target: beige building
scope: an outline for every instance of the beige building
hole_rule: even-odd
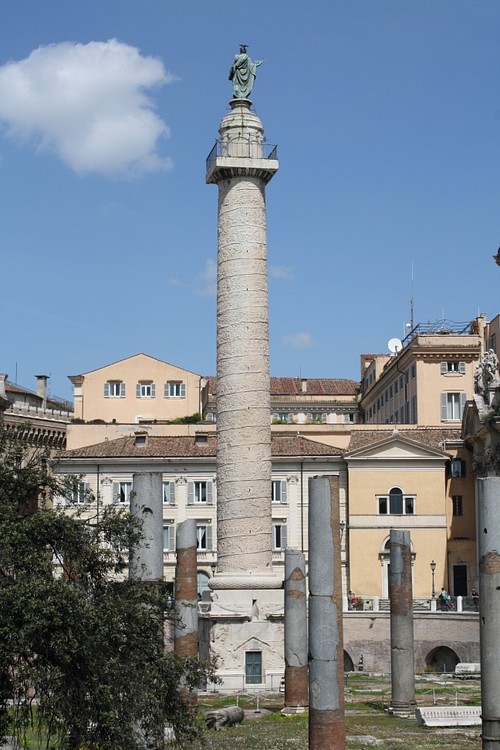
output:
[[[343,379],[271,378],[271,415],[273,438],[273,532],[307,554],[307,478],[322,472],[341,476],[342,559],[344,591],[351,589],[365,599],[387,599],[388,536],[391,528],[408,528],[411,532],[414,557],[414,595],[428,601],[432,593],[430,562],[435,561],[434,585],[438,591],[443,585],[453,596],[468,596],[478,581],[475,542],[475,498],[469,451],[463,448],[460,432],[463,405],[473,392],[474,373],[488,334],[494,336],[495,326],[481,317],[469,325],[416,327],[393,355],[362,355],[361,394],[357,382]],[[216,378],[204,378],[146,355],[141,354],[71,379],[75,386],[75,410],[78,420],[68,428],[68,452],[62,461],[63,471],[83,475],[98,505],[116,501],[118,485],[123,499],[131,489],[132,473],[164,464],[164,477],[176,499],[176,505],[166,504],[165,524],[172,538],[176,524],[189,516],[188,483],[195,482],[207,499],[197,506],[211,545],[210,554],[200,547],[200,574],[209,575],[216,547],[216,491],[215,460]],[[205,420],[204,424],[171,424],[198,411]],[[166,577],[172,581],[174,556],[166,556]],[[161,445],[162,455],[148,456]],[[289,446],[288,453],[280,454],[282,444]],[[275,549],[274,557],[281,566],[282,560]],[[290,438],[295,434],[295,454]],[[358,422],[363,414],[367,424]]]
[[[96,420],[107,423],[130,424],[145,422],[158,422],[186,418],[203,412],[202,393],[204,382],[201,376],[145,354],[140,353],[97,369],[69,378],[74,387],[74,419],[89,423]]]
[[[348,548],[351,589],[362,596],[388,597],[389,536],[391,528],[408,529],[411,536],[414,598],[428,600],[432,593],[432,583],[439,594],[442,585],[455,596],[470,596],[471,589],[479,584],[475,545],[475,522],[473,485],[468,452],[463,449],[459,430],[435,428],[358,430],[353,433],[349,450],[345,456],[348,474]],[[434,573],[429,566],[433,560],[436,564]]]
[[[69,498],[60,500],[69,506],[75,506],[91,515],[100,514],[105,506],[114,505],[128,509],[134,472],[162,471],[163,477],[163,507],[165,580],[173,582],[175,574],[175,532],[178,523],[195,517],[197,524],[199,592],[203,591],[215,566],[217,542],[216,515],[217,490],[216,473],[216,438],[214,433],[198,429],[192,435],[152,436],[137,426],[134,434],[69,451],[60,458],[58,472],[78,477]],[[318,474],[338,475],[340,480],[341,513],[345,524],[346,492],[346,472],[341,450],[301,436],[295,432],[272,435],[272,482],[270,499],[273,519],[273,565],[282,578],[286,545],[307,551],[308,495],[308,479]]]
[[[52,396],[48,395],[48,376],[42,375],[36,376],[36,392],[8,380],[7,374],[0,374],[0,414],[3,414],[3,422],[7,429],[16,430],[31,447],[45,447],[55,450],[66,448],[67,428],[73,417],[72,407],[70,403]]]
[[[415,424],[428,426],[445,425],[460,426],[465,402],[473,396],[474,371],[484,351],[486,318],[480,317],[469,324],[443,324],[418,326],[411,331],[403,342],[393,339],[394,355],[361,355],[362,374],[360,408],[363,421],[367,424]]]
[[[298,378],[270,377],[271,420],[273,424],[323,424],[327,425],[346,424],[356,424],[359,420],[359,411],[358,404],[359,382],[347,379],[325,378]],[[207,383],[206,420],[216,422],[216,377],[209,377]]]

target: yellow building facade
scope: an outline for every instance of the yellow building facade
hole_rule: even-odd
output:
[[[185,418],[202,411],[202,404],[204,380],[197,374],[142,353],[82,374],[68,377],[74,386],[74,419],[88,423],[97,420],[107,423],[129,424]]]

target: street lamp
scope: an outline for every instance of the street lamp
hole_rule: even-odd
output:
[[[432,599],[435,599],[435,575],[436,563],[433,559],[430,564],[431,571],[432,575]]]

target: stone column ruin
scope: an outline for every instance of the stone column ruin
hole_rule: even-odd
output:
[[[329,479],[325,477],[316,477],[309,480],[309,683],[309,750],[345,750],[345,732],[343,678],[342,607],[342,593],[340,585],[340,531],[338,521],[338,495],[336,511]]]
[[[285,588],[284,611],[285,624],[284,637],[285,671],[285,707],[282,712],[286,716],[304,711],[308,705],[308,645],[305,558],[304,554],[295,549],[286,549],[285,554]]]
[[[391,612],[390,617],[391,661],[391,685],[392,689],[391,708],[392,712],[398,714],[406,714],[413,713],[416,705],[415,696],[414,638],[413,619],[413,606],[410,532],[401,530],[391,529],[390,534],[390,554],[389,587]]]

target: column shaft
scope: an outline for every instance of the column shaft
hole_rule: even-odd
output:
[[[488,477],[477,480],[478,541],[480,610],[480,644],[482,711],[482,750],[498,750],[500,746],[500,643],[499,635],[500,629],[500,499],[500,477]]]
[[[391,641],[391,667],[392,707],[394,711],[407,712],[413,710],[415,703],[414,635],[413,624],[413,604],[412,589],[410,532],[392,529],[390,533],[390,565],[389,582],[391,609],[390,625]]]
[[[345,750],[345,729],[342,686],[343,664],[343,646],[339,629],[342,607],[341,591],[335,590],[336,568],[338,561],[337,547],[339,528],[335,529],[333,506],[329,480],[324,477],[316,477],[309,480],[309,688],[309,750]]]

